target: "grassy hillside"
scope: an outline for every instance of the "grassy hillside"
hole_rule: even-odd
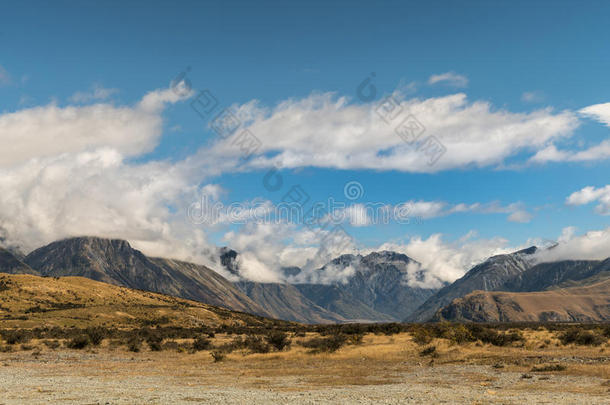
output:
[[[107,284],[80,277],[41,277],[30,275],[15,275],[0,273],[0,327],[81,327],[95,326],[120,327],[138,327],[144,325],[177,325],[185,327],[232,325],[257,326],[280,322],[184,299]]]
[[[545,322],[549,321],[560,322],[572,321],[587,322],[606,322],[610,320],[610,277],[600,281],[596,280],[590,285],[550,290],[539,292],[514,293],[508,292],[489,292],[477,291],[455,300],[449,305],[438,312],[435,318],[439,320],[487,322]]]

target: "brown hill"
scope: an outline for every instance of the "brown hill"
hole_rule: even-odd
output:
[[[433,320],[467,321],[482,322],[529,322],[564,321],[597,322],[610,321],[610,277],[603,280],[595,279],[593,283],[583,286],[564,288],[538,292],[524,292],[520,293],[502,292],[476,291],[465,296],[454,300],[447,306],[437,312]]]
[[[42,277],[30,275],[0,274],[0,327],[83,327],[101,325],[112,327],[131,327],[152,324],[172,325],[185,327],[214,326],[225,324],[252,326],[280,322],[184,299],[117,286],[80,277]]]

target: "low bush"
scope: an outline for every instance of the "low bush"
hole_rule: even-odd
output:
[[[224,360],[226,356],[225,352],[215,350],[210,353],[212,357],[214,362],[220,362]]]
[[[515,342],[522,342],[525,340],[522,334],[516,331],[506,332],[498,332],[497,330],[477,325],[470,325],[469,329],[473,339],[475,340],[479,340],[484,343],[488,343],[497,346],[507,346]]]
[[[86,348],[89,344],[90,342],[88,336],[84,335],[79,335],[66,342],[65,344],[67,348],[80,350]]]
[[[547,372],[562,371],[566,370],[566,366],[559,364],[550,364],[552,365],[533,366],[531,370],[533,372]]]
[[[180,346],[176,341],[172,340],[167,340],[169,341],[165,341],[161,346],[162,350],[172,350],[179,351],[180,347]]]
[[[286,348],[289,348],[291,344],[291,340],[288,337],[287,333],[280,331],[271,331],[265,338],[268,344],[275,348],[278,351],[282,351]]]
[[[316,337],[300,342],[300,345],[306,348],[311,349],[311,352],[334,352],[338,350],[346,344],[347,340],[347,336],[342,334],[337,334],[326,337]]]
[[[437,357],[436,346],[429,346],[425,348],[419,353],[422,357],[426,356],[430,356]]]
[[[211,348],[212,346],[211,340],[207,338],[202,336],[198,336],[193,342],[192,346],[193,350],[198,351],[207,350]]]
[[[132,352],[138,352],[141,350],[142,340],[139,336],[135,335],[132,335],[127,341],[127,349]]]
[[[421,328],[417,328],[412,332],[413,340],[415,343],[422,346],[431,343],[433,337],[429,331],[425,328],[423,327],[419,327]]]
[[[458,324],[447,328],[443,331],[442,336],[443,338],[447,339],[451,342],[457,344],[463,344],[469,342],[471,342],[475,340],[472,334],[469,329],[462,324]]]
[[[88,337],[91,344],[98,347],[106,336],[106,331],[104,328],[100,327],[90,327],[86,329],[85,328],[85,332]]]
[[[260,336],[247,336],[243,342],[244,347],[249,350],[253,353],[269,353],[271,349],[270,345],[263,340]]]
[[[161,351],[163,350],[163,346],[162,344],[163,340],[162,338],[158,336],[153,336],[155,337],[150,337],[147,339],[147,343],[151,351]]]
[[[571,328],[564,332],[559,335],[558,337],[562,344],[565,345],[571,344],[593,346],[599,346],[607,340],[606,338],[590,330],[585,330],[578,328]]]
[[[3,330],[0,332],[7,344],[11,345],[19,343],[26,343],[30,341],[31,335],[29,331],[25,330],[21,330],[17,329],[18,330]]]
[[[44,340],[42,343],[49,348],[54,350],[60,347],[60,342],[57,340]]]

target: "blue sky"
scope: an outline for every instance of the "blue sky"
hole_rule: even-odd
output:
[[[19,158],[14,150],[0,169],[6,187],[19,183],[4,212],[19,211],[19,220],[5,212],[0,229],[17,243],[27,246],[78,233],[77,225],[104,236],[128,236],[139,247],[201,261],[203,247],[230,244],[252,253],[257,264],[273,267],[296,259],[283,248],[274,250],[274,259],[256,254],[261,247],[247,238],[269,242],[275,232],[228,224],[206,228],[200,224],[178,223],[179,214],[208,186],[224,204],[260,199],[278,205],[284,193],[267,191],[261,180],[273,162],[282,162],[286,187],[299,183],[314,201],[341,200],[351,204],[382,203],[394,206],[404,203],[437,202],[445,207],[409,224],[343,224],[360,249],[375,248],[390,242],[400,247],[441,233],[443,242],[459,250],[461,243],[501,239],[473,258],[536,241],[555,240],[574,226],[578,235],[608,227],[610,193],[607,189],[610,153],[603,142],[608,139],[610,53],[607,2],[528,1],[400,2],[176,2],[26,2],[3,7],[0,17],[0,124],[0,135],[6,135],[15,121],[35,146],[21,145],[30,152]],[[421,169],[405,162],[412,152],[405,152],[386,134],[378,138],[388,146],[377,150],[375,161],[367,160],[366,148],[375,148],[377,118],[366,119],[387,95],[392,95],[424,125],[427,134],[446,142],[447,151],[434,167]],[[223,107],[232,106],[262,141],[265,149],[249,163],[236,160],[190,104],[202,89],[209,89]],[[103,122],[119,117],[123,108],[133,112],[146,93],[163,91],[184,71],[193,91],[179,99],[164,98],[142,118],[120,117],[116,128],[131,128],[106,144],[102,129],[97,140],[79,140],[89,128],[93,138],[100,126],[87,122],[72,127],[70,114],[85,115],[86,106],[111,106],[99,115]],[[65,200],[76,201],[76,188],[59,192],[57,184],[32,182],[54,167],[71,167],[75,174],[65,175],[89,190],[80,194],[70,214],[65,212]],[[95,196],[120,192],[119,184],[140,194],[132,199],[141,207],[128,209]],[[96,153],[106,147],[99,171],[77,168],[83,153]],[[356,89],[370,74],[377,95],[373,101],[359,100]],[[181,173],[171,192],[159,185],[137,188],[176,171]],[[345,201],[344,185],[357,180],[365,194],[356,200]],[[307,135],[326,157],[302,148]],[[281,121],[282,114],[292,114],[298,128]],[[460,203],[472,207],[464,212],[446,213]],[[188,252],[172,247],[182,242],[193,248]],[[59,115],[59,119],[38,119],[46,113]],[[38,137],[30,132],[38,125],[43,129]],[[123,218],[135,210],[141,219]],[[511,139],[501,147],[493,139]],[[56,191],[53,198],[35,197]],[[449,97],[463,95],[459,102]]]

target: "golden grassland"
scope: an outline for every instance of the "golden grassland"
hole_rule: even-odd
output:
[[[424,381],[432,387],[451,387],[456,384],[492,388],[505,375],[524,376],[509,388],[515,391],[537,389],[604,396],[610,392],[610,325],[467,325],[446,323],[425,325],[387,324],[371,325],[313,326],[270,320],[182,299],[109,285],[78,277],[51,279],[32,276],[0,275],[0,365],[19,368],[46,376],[76,375],[113,379],[155,376],[171,379],[178,384],[202,384],[212,387],[268,388],[286,392],[327,387],[369,386]],[[280,350],[269,342],[277,335],[292,343]]]
[[[161,319],[165,325],[192,327],[203,325],[215,327],[224,324],[262,325],[282,322],[268,320],[253,315],[231,311],[223,308],[161,294],[121,287],[80,277],[64,277],[58,278],[27,275],[12,275],[0,273],[0,328],[33,328],[43,325],[47,327],[73,327],[80,328],[96,326],[131,328],[146,324],[153,324]]]
[[[83,364],[82,356],[88,354],[94,355],[88,362],[95,363],[101,372],[109,369],[119,374],[163,375],[168,373],[175,377],[205,377],[209,383],[226,384],[227,379],[238,378],[250,385],[272,384],[273,380],[292,378],[309,387],[387,384],[401,382],[401,374],[417,367],[427,368],[448,365],[480,365],[489,367],[490,371],[527,373],[538,375],[552,374],[556,375],[596,377],[610,382],[610,345],[607,341],[599,346],[562,345],[556,333],[545,330],[523,330],[525,341],[518,344],[500,347],[476,342],[456,344],[444,339],[434,339],[425,345],[415,343],[412,333],[401,333],[389,336],[384,335],[366,334],[360,344],[348,344],[333,353],[314,353],[298,343],[320,336],[316,333],[308,333],[301,337],[291,336],[292,345],[282,351],[272,351],[268,353],[253,353],[245,347],[229,352],[221,362],[214,362],[210,350],[192,351],[186,349],[193,339],[174,339],[179,346],[174,350],[150,351],[144,343],[141,350],[135,353],[111,339],[105,339],[99,346],[67,351],[76,363]],[[14,356],[29,356],[36,358],[66,351],[63,345],[56,349],[49,349],[41,339],[31,339],[25,346],[26,351],[18,345],[10,352],[0,354],[0,358]],[[210,340],[214,348],[234,342],[235,335],[217,334]],[[468,373],[463,377],[473,383],[482,384],[492,382],[486,374]],[[549,372],[532,371],[533,367],[560,365],[566,369]],[[125,363],[108,359],[145,359],[145,362]],[[434,355],[422,355],[423,348],[436,347]],[[598,392],[607,392],[608,388],[600,384]]]

